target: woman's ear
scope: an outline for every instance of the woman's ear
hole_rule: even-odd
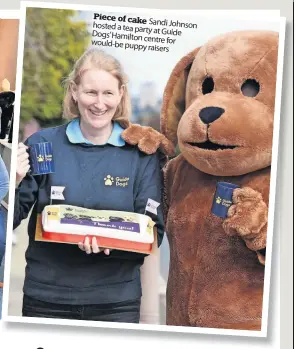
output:
[[[177,143],[177,130],[179,122],[186,108],[185,104],[186,86],[188,75],[192,64],[200,48],[196,48],[184,57],[177,63],[175,67],[171,73],[163,94],[163,102],[161,112],[161,131],[176,147]]]
[[[69,85],[70,90],[72,97],[73,100],[76,104],[77,102],[77,86],[74,81],[71,81]]]
[[[120,90],[119,88],[120,100],[122,98],[125,91],[126,87],[125,85],[121,85]]]

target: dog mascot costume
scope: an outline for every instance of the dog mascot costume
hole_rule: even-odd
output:
[[[158,148],[164,148],[164,136],[180,148],[180,154],[165,165],[164,172],[164,208],[166,219],[166,227],[170,248],[170,265],[167,289],[167,325],[250,330],[260,330],[261,326],[269,191],[278,44],[278,33],[266,31],[243,31],[228,33],[213,39],[188,54],[179,61],[172,72],[164,92],[161,120],[162,136],[150,129],[131,126],[122,135],[128,142],[136,144],[146,153],[154,152]],[[233,193],[233,203],[230,207],[226,219],[215,216],[211,211],[216,185],[220,181],[229,182],[239,186]],[[166,151],[170,148],[166,142]]]

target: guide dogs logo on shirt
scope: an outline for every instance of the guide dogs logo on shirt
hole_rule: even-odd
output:
[[[111,175],[107,175],[104,179],[105,183],[105,186],[112,186],[113,182],[114,184],[114,179]]]
[[[128,186],[129,181],[129,177],[117,177],[119,176],[114,177],[109,174],[104,177],[104,182],[105,186],[113,186],[113,185],[117,186],[124,187]]]

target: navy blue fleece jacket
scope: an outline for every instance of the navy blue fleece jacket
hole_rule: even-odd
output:
[[[24,289],[25,294],[37,299],[54,303],[71,304],[95,304],[119,302],[141,298],[140,267],[143,263],[145,255],[131,252],[113,250],[108,257],[103,253],[88,255],[80,250],[76,245],[34,241],[37,214],[41,213],[44,207],[50,203],[51,186],[64,186],[64,201],[53,200],[51,204],[66,204],[93,209],[115,210],[144,213],[148,197],[161,203],[161,177],[158,154],[147,155],[139,151],[137,147],[126,144],[122,147],[116,147],[110,144],[100,145],[92,145],[83,143],[75,144],[70,143],[66,133],[67,124],[55,128],[51,128],[40,131],[28,138],[26,145],[48,141],[53,143],[53,156],[55,164],[55,172],[50,174],[37,176],[27,175],[16,190],[14,218],[14,228],[18,226],[28,215],[34,204],[28,227],[29,243],[26,253],[27,262]],[[161,204],[158,209],[158,214],[155,220],[158,233],[158,246],[162,242],[164,230],[162,209]],[[128,178],[126,186],[116,185],[116,178]],[[112,185],[105,185],[106,179],[111,177]]]

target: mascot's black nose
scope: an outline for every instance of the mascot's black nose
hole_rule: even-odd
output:
[[[199,117],[200,117],[203,123],[208,124],[213,122],[219,118],[224,112],[225,111],[223,108],[215,107],[206,107],[202,109],[201,109],[199,113]]]

